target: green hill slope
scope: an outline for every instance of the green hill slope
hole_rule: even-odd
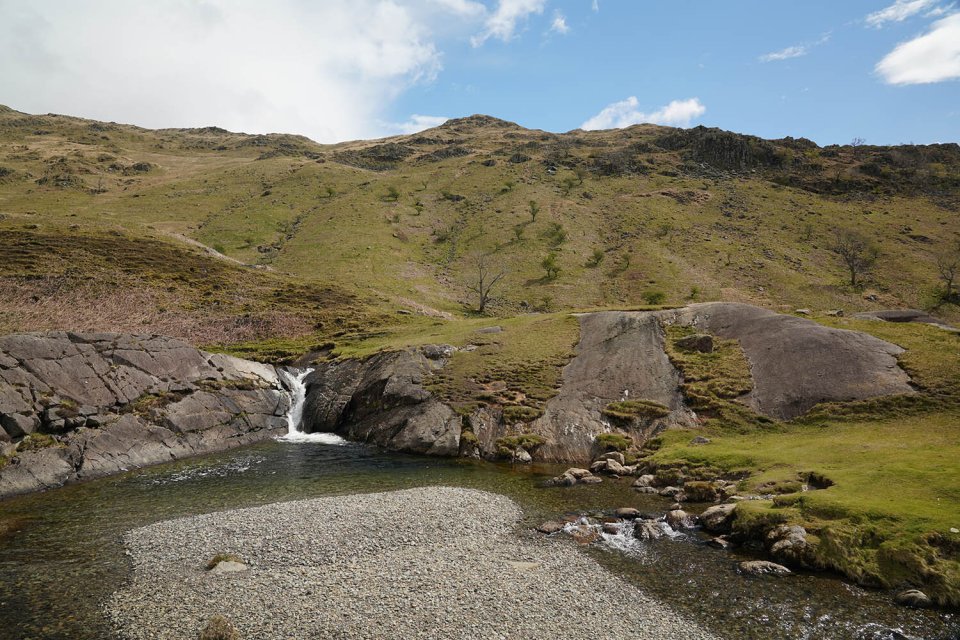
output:
[[[59,116],[31,116],[7,110],[0,112],[0,231],[36,229],[63,237],[121,231],[132,239],[195,240],[237,261],[316,282],[333,283],[388,310],[463,312],[478,302],[468,288],[475,276],[474,255],[487,252],[494,269],[507,271],[492,310],[508,315],[525,311],[631,305],[664,293],[666,303],[729,298],[782,308],[853,309],[932,305],[938,279],[934,256],[959,239],[960,146],[820,147],[803,140],[770,141],[709,129],[681,130],[645,125],[615,131],[545,134],[481,115],[460,119],[414,136],[323,146],[297,136],[233,134],[216,128],[153,131]],[[874,242],[881,256],[860,290],[847,286],[844,267],[829,249],[836,229],[855,230]],[[541,264],[551,253],[559,272],[550,277]],[[940,308],[948,319],[958,317],[955,308]]]

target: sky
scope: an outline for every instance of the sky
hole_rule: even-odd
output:
[[[447,118],[483,113],[549,132],[622,127],[644,122],[684,127],[706,125],[766,137],[807,137],[821,144],[845,144],[858,137],[871,144],[960,142],[960,0],[270,0],[0,0],[0,103],[28,113],[60,113],[154,128],[216,126],[249,133],[294,132],[324,143],[409,133],[440,124]]]

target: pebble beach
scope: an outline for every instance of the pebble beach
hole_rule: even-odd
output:
[[[554,638],[587,632],[591,638],[712,639],[712,635],[601,567],[567,540],[518,535],[519,506],[504,496],[470,489],[431,487],[384,493],[351,495],[282,503],[159,522],[127,533],[124,541],[133,566],[130,581],[104,605],[119,637],[129,639],[195,639],[212,616],[226,616],[243,640],[293,638]],[[236,571],[207,570],[207,564],[215,555],[230,553],[242,560]]]

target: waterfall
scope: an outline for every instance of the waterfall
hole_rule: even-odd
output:
[[[308,368],[301,371],[282,369],[276,369],[288,388],[291,402],[287,413],[288,433],[277,439],[286,442],[302,443],[308,442],[339,445],[346,443],[344,439],[332,433],[305,433],[300,430],[306,398],[306,387],[303,380],[314,370]]]

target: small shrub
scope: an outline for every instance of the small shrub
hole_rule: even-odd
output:
[[[561,224],[553,221],[543,233],[543,236],[551,247],[558,247],[566,241],[568,234]]]
[[[532,407],[517,405],[511,405],[503,408],[503,416],[504,420],[511,423],[516,422],[529,422],[543,415],[541,411]]]
[[[546,443],[546,439],[541,436],[530,433],[525,433],[512,436],[507,436],[497,439],[495,443],[498,451],[505,450],[511,453],[517,449],[522,448],[530,452],[542,445]]]
[[[550,252],[541,262],[541,266],[546,273],[546,278],[549,280],[554,280],[559,276],[560,268],[557,262],[557,254],[554,252]]]
[[[474,432],[469,430],[463,430],[460,437],[461,443],[465,443],[469,445],[477,445],[479,442],[478,438]]]
[[[660,305],[664,303],[667,295],[660,291],[654,290],[650,290],[643,293],[641,297],[649,305]]]
[[[652,420],[664,417],[670,413],[670,409],[656,402],[644,400],[633,400],[609,403],[602,411],[603,415],[614,420],[631,421],[635,419],[648,420]]]
[[[628,450],[632,445],[632,438],[623,434],[617,433],[603,433],[596,436],[595,443],[597,446],[605,451],[616,451],[623,452]]]
[[[605,252],[601,249],[595,248],[592,253],[591,257],[586,261],[586,266],[590,268],[594,268],[599,266],[603,260],[605,256]]]
[[[49,435],[40,433],[34,433],[26,436],[19,442],[16,448],[17,452],[22,452],[35,451],[55,446],[59,444],[55,438]]]

